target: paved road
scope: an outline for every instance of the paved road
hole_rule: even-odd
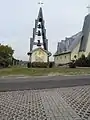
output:
[[[23,90],[27,89],[25,90],[32,89],[42,89],[46,88],[45,89],[65,87],[81,86],[86,85],[90,85],[90,77],[89,75],[87,76],[75,76],[77,77],[73,76],[60,76],[46,77],[42,77],[34,78],[36,77],[26,78],[8,78],[2,79],[1,77],[0,82],[0,91],[7,90]]]

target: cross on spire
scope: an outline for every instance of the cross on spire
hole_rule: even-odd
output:
[[[40,1],[40,2],[37,3],[40,5],[40,8],[44,3]]]
[[[88,12],[90,15],[90,5],[87,6]]]

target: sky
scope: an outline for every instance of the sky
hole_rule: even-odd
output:
[[[3,44],[7,44],[13,48],[15,50],[14,57],[20,60],[28,60],[27,52],[29,52],[30,37],[32,37],[33,33],[33,29],[35,22],[36,17],[37,19],[39,8],[40,7],[38,4],[39,0],[0,0],[0,43]],[[89,0],[43,0],[41,1],[45,4],[43,5],[42,5],[45,23],[45,26],[47,30],[47,37],[49,41],[49,50],[53,55],[56,51],[58,42],[65,39],[65,37],[69,37],[81,31],[83,26],[84,18],[88,13],[87,5],[90,4]]]

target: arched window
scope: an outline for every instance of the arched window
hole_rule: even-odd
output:
[[[75,54],[74,58],[76,59],[77,57]]]

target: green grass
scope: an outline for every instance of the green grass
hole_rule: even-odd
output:
[[[45,76],[50,74],[54,75],[52,74],[65,75],[75,75],[86,74],[90,74],[90,68],[74,68],[76,69],[68,68],[25,68],[17,67],[14,67],[10,68],[0,69],[0,76],[15,75],[21,75],[36,76]]]

